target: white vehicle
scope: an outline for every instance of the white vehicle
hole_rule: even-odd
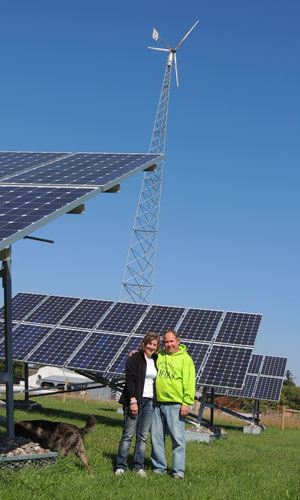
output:
[[[94,382],[90,379],[70,370],[49,366],[44,366],[38,370],[36,374],[30,376],[28,379],[29,388],[37,388],[50,389],[48,388],[63,389],[67,383],[67,389],[74,388],[80,388],[84,389],[87,383],[91,383]]]

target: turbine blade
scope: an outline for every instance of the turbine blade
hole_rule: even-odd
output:
[[[179,43],[175,49],[176,51],[179,48],[184,41],[189,35],[191,32],[196,26],[199,22],[199,20],[196,21],[196,22],[186,34]]]
[[[176,79],[177,87],[179,87],[178,75],[177,64],[176,52],[174,52],[174,61],[175,71]]]
[[[170,51],[167,49],[154,47],[148,46],[149,49],[168,52]]]

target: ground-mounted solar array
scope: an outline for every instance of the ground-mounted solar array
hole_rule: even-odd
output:
[[[116,190],[122,181],[140,171],[151,168],[163,159],[163,155],[158,154],[118,153],[52,153],[30,152],[0,152],[0,251],[58,217],[73,210],[101,192]]]
[[[125,364],[130,352],[139,346],[144,335],[150,331],[162,335],[166,330],[173,329],[180,333],[181,342],[185,345],[195,364],[197,385],[220,386],[224,388],[241,389],[249,366],[254,343],[259,325],[258,319],[261,315],[168,306],[139,304],[26,293],[19,293],[12,299],[13,340],[16,345],[14,359],[27,362],[67,367],[80,370],[91,371],[111,377],[124,377]],[[24,336],[18,334],[24,330],[29,338],[32,328],[32,341],[26,347],[17,349],[18,344],[24,342]],[[218,341],[225,320],[226,325],[222,342]],[[234,313],[233,335],[230,331],[231,318]],[[234,337],[233,344],[227,341]],[[248,333],[251,328],[251,337]]]
[[[215,388],[215,394],[253,399],[275,401],[279,401],[284,377],[287,360],[287,358],[271,356],[266,356],[253,354],[251,360],[242,390],[236,390],[219,388]]]

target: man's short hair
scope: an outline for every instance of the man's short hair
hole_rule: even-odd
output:
[[[178,332],[172,329],[169,329],[165,331],[163,335],[163,341],[165,341],[165,337],[167,333],[172,333],[175,337],[177,341],[180,341],[180,338]]]

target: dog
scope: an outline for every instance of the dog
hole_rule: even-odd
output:
[[[92,475],[92,471],[88,460],[87,460],[83,437],[87,433],[96,430],[96,420],[94,416],[88,414],[85,427],[80,429],[76,426],[72,424],[61,422],[56,422],[45,420],[40,420],[20,421],[15,423],[15,435],[29,438],[34,441],[38,442],[43,448],[48,448],[58,452],[62,455],[67,456],[73,453],[80,459],[87,468],[90,475]]]

